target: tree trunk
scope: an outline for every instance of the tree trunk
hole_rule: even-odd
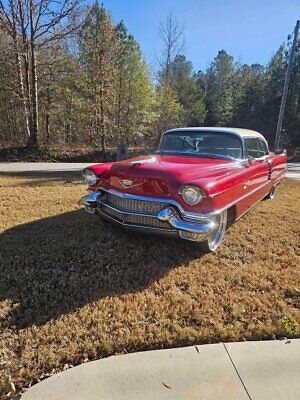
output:
[[[119,139],[122,143],[121,123],[122,102],[123,84],[123,74],[121,70],[120,74],[119,83],[118,103],[118,107],[117,124],[117,130],[119,138]],[[121,68],[123,68],[122,66]]]
[[[29,58],[30,58],[28,45],[24,46],[23,45],[24,50],[22,55],[24,71],[24,107],[26,115],[26,125],[28,126],[27,131],[28,131],[27,140],[27,144],[30,140],[31,135],[32,137],[32,122],[31,101],[31,94],[30,81],[29,62]]]
[[[66,103],[67,117],[64,119],[66,120],[65,127],[65,142],[69,144],[69,145],[71,144],[72,130],[71,117],[72,113],[73,99],[73,94],[71,94],[71,97],[67,99],[65,105]]]
[[[32,149],[34,148],[38,148],[38,97],[37,76],[36,55],[35,51],[34,36],[34,30],[33,23],[34,25],[33,16],[33,10],[34,6],[32,0],[30,0],[30,28],[31,32],[30,43],[31,68],[31,106],[32,126],[30,139],[28,145],[28,147]]]
[[[45,123],[46,137],[46,141],[48,147],[50,143],[50,108],[51,102],[50,89],[51,88],[47,87],[47,100],[46,119]]]
[[[25,120],[25,128],[27,139],[29,140],[31,133],[30,114],[29,103],[28,92],[25,87],[23,73],[22,69],[21,54],[23,59],[26,57],[25,52],[26,40],[26,36],[24,24],[23,15],[21,12],[21,8],[20,2],[18,2],[20,17],[22,33],[22,38],[23,40],[21,50],[20,47],[16,25],[17,21],[15,6],[11,1],[10,3],[12,18],[12,28],[13,26],[12,34],[14,46],[16,63],[18,80],[19,91],[19,95],[22,102],[24,112]]]
[[[28,144],[28,147],[32,149],[38,147],[38,108],[37,87],[36,63],[35,56],[35,51],[34,46],[31,46],[31,133]]]
[[[100,123],[101,135],[100,139],[101,149],[104,154],[106,152],[105,135],[106,137],[105,126],[104,105],[103,92],[103,84],[101,81],[100,98]]]
[[[68,106],[68,143],[71,144],[72,140],[72,122],[71,118],[73,109],[73,94],[71,94],[70,100]]]
[[[103,134],[102,133],[100,140],[101,138],[101,149],[104,154],[106,151],[105,135]]]
[[[16,53],[16,59],[18,75],[18,79],[20,95],[24,111],[25,123],[25,128],[27,140],[29,140],[30,136],[31,136],[30,123],[30,114],[28,97],[24,86],[24,82],[22,68],[20,56],[17,50],[18,49],[15,49]]]

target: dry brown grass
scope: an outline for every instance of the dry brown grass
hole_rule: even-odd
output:
[[[300,227],[300,182],[287,181],[280,187],[276,200],[262,202],[228,231],[224,242],[216,254],[203,255],[194,243],[132,234],[85,214],[76,201],[84,194],[85,186],[78,183],[65,183],[56,180],[0,177],[0,338],[0,391],[3,395],[11,390],[13,384],[19,390],[67,364],[75,365],[81,362],[120,353],[201,343],[262,339],[300,334],[289,327],[289,322],[299,321],[300,257],[299,239]]]

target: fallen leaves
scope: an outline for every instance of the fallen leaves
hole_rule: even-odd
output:
[[[172,389],[172,387],[164,382],[162,382],[163,386],[167,388],[168,389]]]

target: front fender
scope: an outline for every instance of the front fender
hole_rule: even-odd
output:
[[[87,169],[88,169],[94,172],[97,176],[99,178],[95,185],[92,185],[88,187],[88,190],[92,190],[93,191],[97,189],[101,184],[104,178],[106,177],[110,170],[114,162],[108,162],[110,163],[105,163],[93,165],[88,167],[83,170],[83,172]]]

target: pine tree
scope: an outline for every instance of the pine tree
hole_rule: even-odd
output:
[[[207,89],[205,102],[207,109],[207,114],[205,123],[208,125],[225,126],[230,124],[233,114],[233,95],[232,86],[234,74],[234,64],[233,57],[229,55],[222,49],[215,58],[212,63],[206,74],[206,79]]]
[[[154,128],[154,140],[156,144],[158,143],[162,133],[168,129],[177,127],[182,125],[182,118],[183,108],[178,101],[176,94],[174,91],[166,81],[162,80],[160,84],[157,88],[155,106],[155,112],[156,116]]]
[[[117,35],[110,16],[101,4],[101,7],[97,1],[91,8],[81,33],[80,54],[85,76],[86,88],[87,111],[90,117],[90,130],[91,136],[96,146],[101,146],[101,150],[105,153],[107,139],[113,134],[114,128],[114,116],[116,96],[115,79],[116,81],[117,43]]]
[[[233,112],[232,125],[244,128],[263,131],[265,118],[265,102],[266,80],[265,69],[262,65],[256,64],[249,65],[239,65],[235,75],[234,82],[235,82],[233,90],[234,97],[233,102]]]
[[[133,142],[137,136],[142,136],[152,119],[151,107],[153,100],[153,88],[145,61],[143,60],[140,48],[133,36],[127,33],[127,29],[122,21],[116,27],[118,38],[117,68],[116,79],[116,109],[115,113],[116,123],[116,130],[119,141],[129,144]]]
[[[266,69],[266,80],[264,112],[264,119],[263,124],[265,133],[271,145],[273,144],[275,136],[278,116],[280,107],[281,100],[284,84],[285,74],[287,63],[284,45],[281,45],[277,52],[274,55],[271,60]]]
[[[170,85],[177,97],[178,101],[182,107],[182,116],[181,120],[184,125],[189,126],[200,126],[203,122],[205,118],[206,112],[204,101],[204,93],[197,85],[196,76],[193,72],[192,63],[186,59],[185,55],[177,55],[174,60],[170,65]]]
[[[300,148],[300,37],[296,46],[295,56],[294,58],[287,101],[283,126],[289,138],[290,145],[294,148]],[[289,57],[289,51],[285,56]],[[289,43],[289,48],[291,48],[291,42]],[[291,41],[291,36],[289,39]]]

